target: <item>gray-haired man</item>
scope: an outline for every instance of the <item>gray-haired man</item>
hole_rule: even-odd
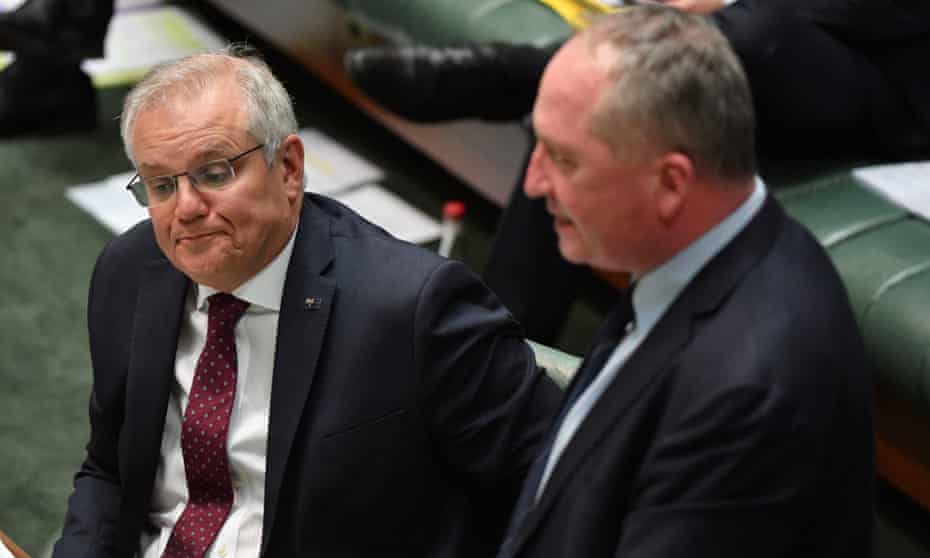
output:
[[[753,109],[745,76],[724,37],[704,19],[662,6],[634,6],[602,19],[565,44],[546,68],[532,115],[538,142],[526,174],[525,192],[543,200],[554,218],[560,253],[569,261],[634,275],[635,285],[617,304],[572,385],[548,441],[523,490],[501,556],[650,557],[846,557],[871,555],[873,465],[869,375],[863,348],[841,281],[815,238],[787,216],[755,177]]]
[[[94,382],[90,405],[91,435],[55,557],[464,556],[487,554],[499,544],[510,511],[559,394],[539,370],[515,323],[488,290],[460,264],[396,240],[334,201],[303,192],[304,153],[288,94],[263,63],[249,56],[206,53],[155,69],[127,98],[122,121],[125,150],[139,172],[128,187],[152,218],[113,241],[99,257],[92,280],[88,315]]]

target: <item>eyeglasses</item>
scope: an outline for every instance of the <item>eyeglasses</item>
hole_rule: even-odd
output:
[[[187,176],[192,186],[203,191],[216,191],[225,189],[232,184],[236,176],[232,163],[262,148],[265,144],[260,144],[233,157],[209,162],[189,171],[171,175],[166,175],[144,178],[137,173],[125,188],[131,192],[138,203],[144,207],[150,207],[171,200],[178,188],[178,179],[183,176]]]

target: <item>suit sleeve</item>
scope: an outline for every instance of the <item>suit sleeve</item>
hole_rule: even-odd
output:
[[[120,487],[118,475],[117,452],[119,426],[122,422],[122,399],[114,396],[121,391],[110,382],[116,381],[108,365],[113,362],[112,355],[101,355],[100,348],[116,349],[100,338],[106,334],[100,330],[103,319],[101,308],[102,302],[96,294],[108,292],[101,284],[103,255],[95,268],[91,283],[88,306],[88,324],[94,373],[94,380],[89,407],[91,434],[86,450],[86,457],[75,477],[73,494],[69,498],[62,535],[54,546],[53,558],[63,558],[91,556],[104,557],[116,555],[117,520],[119,515]]]
[[[524,477],[538,451],[561,395],[554,383],[535,363],[533,352],[526,343],[518,325],[494,295],[461,263],[450,261],[442,264],[432,273],[421,290],[416,314],[415,357],[422,381],[422,396],[433,439],[444,461],[465,479],[476,507],[498,543],[506,528],[513,505],[519,495]]]
[[[774,386],[742,385],[723,388],[702,396],[676,413],[668,427],[663,428],[644,465],[637,483],[636,504],[626,519],[616,556],[627,558],[651,558],[685,556],[746,557],[790,556],[799,526],[799,509],[806,507],[801,495],[812,492],[805,489],[814,479],[820,457],[814,425],[801,417],[786,395]]]

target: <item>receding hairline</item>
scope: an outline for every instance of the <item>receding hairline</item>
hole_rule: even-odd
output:
[[[207,65],[197,68],[192,65],[188,68],[189,74],[182,79],[177,79],[163,84],[155,91],[150,93],[144,98],[144,102],[137,106],[133,115],[133,120],[143,113],[157,106],[181,100],[189,101],[202,98],[222,86],[235,86],[229,89],[241,98],[242,92],[237,82],[236,73],[248,62],[223,53],[203,53],[189,57],[188,62],[207,61]],[[162,70],[156,70],[150,77],[156,81],[161,79]],[[170,69],[166,66],[163,71],[166,72]],[[145,85],[148,81],[144,81],[139,85]]]
[[[174,107],[183,103],[200,101],[209,95],[218,93],[230,95],[234,95],[239,102],[233,104],[239,112],[236,128],[248,135],[250,114],[243,108],[244,92],[237,79],[237,72],[241,71],[249,62],[245,59],[221,52],[194,54],[186,59],[190,73],[182,79],[173,80],[163,84],[156,90],[147,94],[141,104],[135,106],[130,116],[126,133],[127,147],[132,147],[132,138],[139,118],[153,110],[162,109],[182,110]],[[163,73],[169,71],[171,65],[178,62],[166,63],[163,68],[157,68],[147,77],[157,81]],[[207,62],[199,67],[195,67],[192,63]],[[140,85],[148,83],[145,79]]]
[[[747,80],[738,59],[726,39],[714,25],[706,19],[663,6],[642,5],[600,17],[570,40],[583,42],[594,66],[605,72],[607,87],[599,90],[587,123],[593,135],[605,140],[615,153],[621,151],[624,158],[652,157],[654,151],[676,150],[676,142],[667,140],[682,139],[684,151],[701,169],[722,178],[737,177],[741,179],[755,172],[755,159],[751,152],[754,144],[751,131],[755,126]],[[682,112],[674,123],[668,121],[667,114],[678,114],[677,106],[670,112],[649,115],[641,111],[650,105],[629,98],[620,105],[615,105],[619,94],[632,91],[629,79],[645,78],[645,83],[635,85],[636,92],[651,91],[659,81],[654,72],[659,68],[664,70],[674,58],[668,56],[669,51],[642,48],[666,45],[682,49],[680,55],[714,60],[719,64],[709,72],[697,68],[687,74],[692,82],[699,82],[711,74],[722,78],[719,88],[705,86],[705,90],[719,92],[714,98],[732,100],[733,113],[719,120],[723,129],[733,133],[747,149],[721,153],[720,141],[711,142],[711,148],[695,147],[695,132],[706,131],[706,122]],[[619,106],[631,110],[621,117],[629,125],[622,139],[604,125],[616,118],[608,115]],[[724,137],[725,131],[704,135],[718,141]],[[655,128],[663,121],[672,128]],[[713,106],[709,114],[719,114]]]

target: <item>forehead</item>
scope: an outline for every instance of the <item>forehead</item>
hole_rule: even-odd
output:
[[[533,120],[539,136],[560,135],[570,129],[580,132],[589,130],[590,115],[607,82],[607,76],[602,66],[597,63],[585,41],[576,37],[564,45],[553,58],[544,73],[534,109]]]
[[[222,82],[218,83],[192,95],[178,92],[168,92],[163,101],[142,110],[136,118],[130,135],[133,153],[138,157],[152,152],[159,153],[174,151],[188,152],[196,150],[239,146],[247,128],[247,113],[241,101],[238,89]]]

